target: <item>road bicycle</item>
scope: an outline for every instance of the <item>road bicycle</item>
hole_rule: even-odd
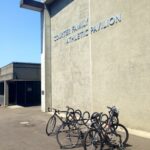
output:
[[[102,150],[106,144],[109,148],[110,149],[114,149],[114,147],[120,149],[118,150],[123,150],[126,143],[129,137],[129,135],[127,130],[124,125],[117,123],[119,124],[110,123],[112,122],[108,121],[106,122],[111,124],[105,124],[105,122],[101,121],[102,119],[103,113],[95,113],[95,119],[91,120],[93,121],[91,125],[91,129],[86,133],[84,140],[84,150]],[[112,120],[111,118],[108,119]]]
[[[46,126],[46,133],[48,136],[53,135],[57,134],[56,133],[56,129],[59,127],[57,126],[63,123],[67,121],[59,114],[61,113],[65,113],[68,111],[61,111],[57,109],[52,108],[54,112],[54,113],[49,119]],[[50,112],[50,108],[48,108],[49,113]]]
[[[77,120],[75,121],[73,121],[64,123],[58,128],[56,136],[57,141],[61,149],[68,149],[77,148],[83,146],[83,141],[85,133],[87,130],[86,126],[85,125],[83,129],[81,126],[82,125],[79,125]]]
[[[66,113],[66,119],[67,121],[62,123],[62,124],[58,129],[56,134],[56,138],[58,143],[61,149],[62,148],[67,149],[76,148],[82,146],[83,146],[82,141],[83,141],[85,132],[88,130],[87,125],[88,120],[89,122],[90,117],[90,113],[87,111],[86,111],[83,113],[78,109],[74,111],[75,110],[71,109]]]
[[[65,111],[61,111],[57,109],[53,108],[51,109],[55,112],[54,113],[49,119],[46,126],[46,133],[49,137],[51,135],[55,135],[59,126],[64,123],[69,122],[75,120],[80,120],[81,116],[81,113],[80,115],[79,110],[76,110],[76,111],[72,108],[68,106],[66,106],[67,110]],[[64,113],[64,117],[62,117],[62,115],[60,114]],[[50,112],[50,108],[48,108],[49,113]]]

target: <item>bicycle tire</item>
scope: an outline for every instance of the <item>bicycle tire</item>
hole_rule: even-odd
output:
[[[124,125],[120,124],[115,124],[117,125],[114,124],[113,126],[115,130],[116,133],[122,136],[121,137],[121,138],[123,145],[126,145],[128,141],[129,137],[129,134],[127,129]]]
[[[96,130],[94,129],[90,129],[85,135],[83,143],[84,150],[102,150],[103,145],[102,140],[100,133]]]
[[[51,116],[47,123],[46,128],[46,134],[49,136],[53,134],[54,134],[55,129],[54,131],[56,124],[56,118],[53,114],[53,116]]]
[[[62,124],[59,128],[56,134],[56,138],[58,143],[60,147],[61,148],[68,149],[75,148],[77,145],[79,140],[78,135],[79,137],[79,130],[74,126],[70,124]]]

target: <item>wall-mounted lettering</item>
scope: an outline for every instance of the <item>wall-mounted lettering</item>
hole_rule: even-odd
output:
[[[117,22],[121,22],[121,15],[117,15],[113,16],[105,20],[98,23],[94,26],[91,27],[91,33],[94,33],[106,28],[110,26],[114,26],[112,25],[119,23]]]
[[[121,22],[122,18],[121,19],[121,14],[116,15],[109,17],[111,18],[106,19],[103,21],[99,22],[95,25],[90,27],[90,31],[89,28],[89,22],[88,18],[86,18],[79,23],[75,25],[54,36],[54,40],[55,42],[61,39],[66,38],[67,38],[65,43],[68,44],[81,39],[89,35],[90,34],[92,34],[109,27],[114,25],[120,22]]]
[[[87,18],[83,20],[79,23],[75,25],[74,25],[71,27],[60,33],[55,36],[54,37],[54,41],[57,41],[68,36],[73,33],[77,32],[77,31],[86,27],[87,25],[88,27],[88,18]]]

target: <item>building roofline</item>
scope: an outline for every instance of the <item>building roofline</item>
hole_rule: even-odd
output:
[[[51,4],[55,1],[57,0],[41,0],[46,4]]]
[[[10,65],[18,64],[22,64],[33,65],[41,65],[41,63],[37,63],[29,62],[12,62],[0,68],[0,70]]]
[[[41,65],[41,63],[28,62],[12,62],[12,64],[26,64],[37,65]]]
[[[20,0],[20,7],[23,8],[29,9],[35,11],[42,12],[44,10],[45,6],[45,5],[49,5],[56,1],[57,0],[41,0],[41,2],[39,2],[35,0]]]

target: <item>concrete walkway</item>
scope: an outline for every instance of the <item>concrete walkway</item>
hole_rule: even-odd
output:
[[[48,137],[45,133],[45,128],[48,118],[49,120],[49,116],[47,113],[43,113],[40,111],[40,107],[19,108],[6,108],[0,107],[0,150],[60,150],[60,149],[55,138],[56,137]],[[129,150],[150,150],[150,139],[143,138],[131,135],[130,136],[128,144],[131,145],[125,149]],[[83,150],[83,148],[75,148],[78,150]]]

